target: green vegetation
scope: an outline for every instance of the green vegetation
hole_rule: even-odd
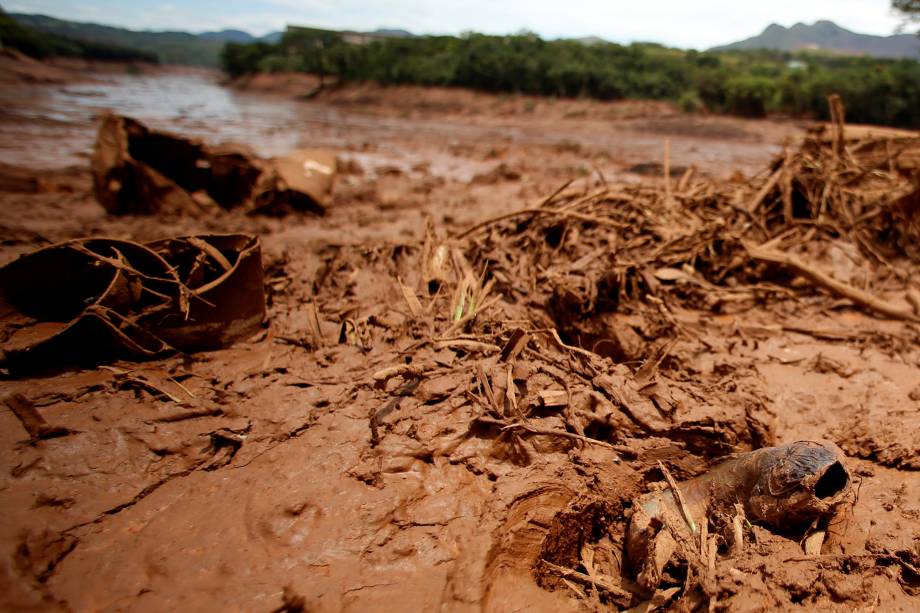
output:
[[[891,4],[893,9],[899,12],[903,15],[910,21],[916,22],[920,21],[920,0],[892,0]]]
[[[80,40],[38,31],[21,25],[0,10],[0,41],[3,47],[15,49],[26,55],[39,59],[54,57],[71,57],[109,61],[133,61],[157,63],[157,56],[151,53],[118,45]]]
[[[772,51],[738,51],[714,53],[676,50],[653,44],[620,45],[609,43],[586,44],[564,40],[543,40],[531,33],[508,36],[470,35],[381,39],[365,44],[349,44],[340,33],[315,29],[289,27],[278,44],[227,44],[221,56],[223,69],[232,76],[258,72],[299,71],[334,77],[341,81],[373,81],[384,84],[411,84],[467,87],[490,92],[510,92],[565,97],[589,97],[607,100],[627,98],[673,100],[686,110],[707,110],[755,117],[773,113],[826,118],[826,96],[838,92],[845,100],[849,121],[920,128],[920,63],[914,61]]]
[[[63,37],[77,44],[107,47],[131,48],[145,53],[145,57],[151,58],[164,64],[200,65],[215,67],[219,66],[219,57],[224,44],[222,40],[199,36],[184,32],[160,32],[136,31],[90,23],[73,22],[40,15],[14,14],[10,15],[21,26],[50,37]]]

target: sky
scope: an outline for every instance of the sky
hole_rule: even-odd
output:
[[[595,36],[614,42],[656,42],[676,47],[703,49],[757,35],[771,22],[783,25],[827,19],[845,28],[862,33],[885,35],[893,34],[902,20],[890,10],[890,0],[653,0],[407,0],[0,0],[0,5],[8,12],[38,13],[76,21],[86,21],[136,29],[205,31],[229,28],[244,30],[256,35],[283,29],[288,24],[343,30],[367,31],[382,28],[400,28],[418,34],[454,34],[471,31],[493,34],[505,34],[528,30],[546,38],[575,38]]]

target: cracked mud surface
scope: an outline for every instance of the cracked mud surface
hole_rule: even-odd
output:
[[[660,317],[647,309],[586,307],[584,277],[593,279],[594,262],[568,259],[571,232],[530,247],[543,280],[509,277],[485,298],[489,308],[463,328],[451,320],[451,294],[463,278],[452,272],[431,285],[431,242],[483,220],[538,203],[569,179],[586,192],[612,182],[661,181],[627,172],[636,162],[659,161],[671,125],[671,161],[724,181],[738,168],[748,177],[767,163],[793,127],[707,118],[703,124],[732,125],[703,136],[674,117],[601,121],[572,101],[575,117],[498,115],[484,96],[472,119],[445,112],[440,91],[408,117],[399,117],[383,93],[301,103],[298,140],[333,148],[343,162],[327,217],[255,218],[232,214],[202,220],[107,216],[92,197],[88,170],[71,158],[95,127],[88,112],[61,125],[4,119],[0,134],[34,128],[41,143],[67,137],[65,159],[4,137],[4,161],[21,151],[36,188],[3,182],[0,264],[46,243],[89,234],[143,240],[197,232],[255,232],[262,240],[270,322],[262,333],[227,350],[0,381],[3,392],[25,394],[48,422],[71,433],[32,444],[13,413],[0,409],[0,607],[11,610],[356,610],[616,611],[610,594],[554,572],[552,566],[618,577],[631,501],[661,479],[659,461],[679,480],[698,475],[729,453],[807,438],[826,438],[841,445],[860,487],[851,521],[837,553],[815,557],[803,554],[800,532],[781,533],[753,524],[740,556],[719,551],[708,588],[714,610],[917,610],[920,551],[920,344],[916,323],[883,320],[816,292],[710,302],[684,287],[691,299]],[[896,273],[876,277],[833,244],[814,258],[840,278],[881,291],[920,278],[916,262],[896,261]],[[460,245],[469,263],[485,261],[496,234]],[[637,368],[668,345],[655,379],[637,383]],[[288,119],[289,101],[264,99],[265,113]],[[399,283],[417,293],[424,311],[413,315]],[[248,129],[214,125],[215,135]],[[125,371],[152,386],[126,384]],[[522,345],[513,348],[516,330],[528,331]]]

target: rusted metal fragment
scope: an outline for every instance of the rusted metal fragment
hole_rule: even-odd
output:
[[[0,343],[6,365],[34,369],[43,365],[97,363],[120,357],[139,358],[150,357],[167,349],[165,343],[134,323],[127,315],[162,306],[164,299],[179,283],[167,262],[142,245],[128,241],[105,239],[86,239],[55,244],[30,253],[0,269],[0,305],[4,334]]]
[[[0,269],[0,320],[3,329],[0,339],[3,366],[12,370],[28,370],[76,364],[95,364],[116,359],[141,359],[154,357],[177,349],[186,352],[219,348],[259,330],[265,311],[259,238],[248,235],[209,235],[167,239],[146,245],[113,239],[81,239],[55,244],[27,254]]]
[[[132,119],[115,115],[105,115],[102,121],[94,149],[92,164],[94,188],[97,199],[108,212],[116,214],[135,213],[140,214],[198,212],[204,208],[192,195],[187,186],[201,173],[196,166],[203,161],[203,148],[200,144],[152,131]],[[179,182],[185,182],[185,188]]]
[[[215,349],[247,337],[260,328],[265,316],[265,302],[259,238],[249,235],[210,235],[206,236],[167,239],[147,244],[150,248],[177,268],[176,272],[189,292],[187,312],[171,311],[154,315],[144,320],[157,336],[175,348],[187,351]]]

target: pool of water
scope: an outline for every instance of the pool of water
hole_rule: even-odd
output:
[[[105,75],[91,82],[63,86],[35,85],[16,86],[0,90],[0,161],[28,166],[63,166],[84,161],[91,151],[95,137],[98,117],[106,111],[132,116],[151,126],[214,142],[232,141],[246,143],[261,155],[278,155],[301,145],[304,105],[282,98],[237,92],[220,86],[216,78],[205,74],[149,75],[125,75]]]

